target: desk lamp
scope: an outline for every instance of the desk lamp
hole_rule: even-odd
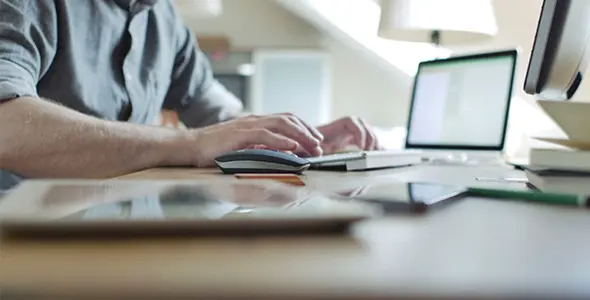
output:
[[[491,0],[380,0],[381,16],[378,33],[380,37],[393,40],[412,42],[428,42],[437,46],[460,45],[477,42],[494,36],[498,31]]]

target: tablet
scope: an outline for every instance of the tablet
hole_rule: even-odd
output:
[[[291,187],[284,184],[270,181],[251,181],[245,182],[212,180],[188,183],[133,181],[108,182],[88,181],[66,182],[27,182],[0,202],[0,232],[3,238],[16,237],[56,238],[85,237],[94,238],[98,237],[169,236],[255,235],[328,234],[345,233],[353,222],[375,215],[376,211],[370,206],[333,199],[302,188]]]

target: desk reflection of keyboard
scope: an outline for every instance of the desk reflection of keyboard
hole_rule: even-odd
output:
[[[404,150],[398,151],[363,151],[333,154],[315,157],[305,158],[310,161],[312,168],[321,169],[343,169],[348,171],[359,170],[366,170],[407,166],[421,163],[422,159],[421,152]]]

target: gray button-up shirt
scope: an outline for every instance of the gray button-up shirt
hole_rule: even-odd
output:
[[[144,124],[152,123],[164,108],[177,110],[185,123],[191,127],[205,126],[231,118],[241,110],[241,103],[213,78],[209,63],[197,46],[193,35],[183,24],[171,0],[0,0],[0,102],[23,96],[32,96],[50,99],[77,111],[104,119],[115,120]],[[0,170],[0,190],[14,185],[18,180],[17,176]]]

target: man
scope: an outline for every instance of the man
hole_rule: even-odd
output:
[[[19,177],[70,177],[93,178],[115,176],[146,168],[161,166],[187,166],[206,167],[213,166],[215,157],[228,151],[260,145],[273,149],[294,151],[304,155],[319,155],[326,151],[334,151],[350,142],[365,150],[378,148],[374,135],[364,122],[356,118],[345,118],[318,128],[312,128],[296,117],[288,114],[240,117],[242,107],[234,96],[212,78],[210,66],[175,10],[172,0],[0,0],[0,168],[12,172],[0,171],[0,190],[18,183]],[[183,132],[149,125],[163,108],[176,110],[184,123],[193,129]]]

